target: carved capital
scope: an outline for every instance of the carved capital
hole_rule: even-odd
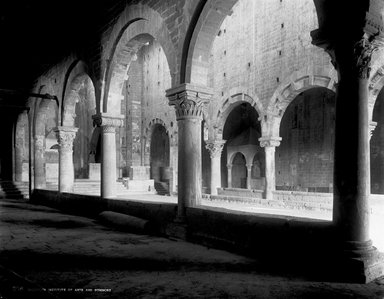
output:
[[[170,106],[174,106],[176,111],[176,119],[179,120],[188,118],[192,118],[203,119],[203,114],[204,106],[208,103],[213,93],[209,88],[199,87],[188,84],[185,83],[175,88],[169,89],[166,92],[166,96],[168,97]]]
[[[102,127],[102,132],[105,133],[115,133],[115,128],[121,127],[125,124],[124,123],[123,117],[116,117],[105,115],[99,114],[97,114],[92,116],[93,121],[96,126],[98,126]]]
[[[73,146],[73,142],[76,136],[76,132],[78,131],[78,128],[70,127],[66,127],[60,126],[54,129],[54,131],[55,131],[59,146],[61,151],[72,151]]]
[[[369,138],[370,140],[372,136],[374,131],[377,126],[377,122],[371,121],[369,125]]]
[[[279,146],[282,139],[281,137],[262,137],[260,138],[259,139],[261,148],[262,147],[277,147]]]
[[[371,62],[372,54],[378,49],[380,45],[375,38],[375,36],[368,36],[365,34],[359,41],[355,43],[354,48],[354,57],[356,69],[359,77],[363,79],[368,79],[370,75],[371,67]]]
[[[226,140],[207,140],[206,143],[206,149],[209,151],[211,159],[215,158],[216,157],[220,157]]]

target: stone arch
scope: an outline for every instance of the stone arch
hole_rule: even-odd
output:
[[[208,84],[208,73],[210,52],[216,35],[222,23],[227,16],[232,14],[232,8],[239,0],[209,0],[207,1],[200,1],[192,18],[184,43],[182,57],[182,61],[180,79],[180,83],[194,83],[192,84],[207,86]]]
[[[372,121],[373,119],[373,112],[375,105],[377,99],[380,92],[384,87],[384,66],[380,66],[371,77],[369,83],[369,120]]]
[[[281,84],[278,87],[270,99],[265,115],[262,116],[262,129],[263,135],[275,136],[279,136],[280,123],[285,112],[290,103],[302,92],[314,87],[324,87],[336,93],[337,75],[336,70],[332,69],[329,73],[325,75],[309,74],[304,70],[294,73]]]
[[[94,113],[95,115],[100,108],[97,104],[98,104],[95,98],[95,93],[94,82],[89,75],[88,68],[84,62],[80,61],[75,61],[70,67],[67,73],[66,78],[64,85],[62,98],[61,113],[61,117],[60,122],[62,126],[74,127],[75,109],[76,104],[78,101],[78,95],[79,91],[85,84],[89,86],[89,96],[86,98],[91,100],[90,107],[94,107]]]
[[[233,110],[235,108],[239,105],[243,103],[248,103],[255,109],[259,116],[262,116],[263,107],[261,102],[258,97],[252,97],[241,91],[244,89],[231,89],[230,93],[229,91],[230,96],[227,95],[225,96],[226,100],[222,104],[216,115],[216,123],[214,127],[214,132],[215,138],[222,139],[224,127],[226,121],[228,117]]]
[[[106,57],[107,61],[104,80],[105,84],[102,99],[102,112],[113,114],[120,111],[119,103],[122,96],[121,92],[131,61],[136,58],[136,52],[146,43],[152,38],[156,39],[160,44],[164,52],[168,62],[172,80],[172,84],[174,84],[176,71],[176,56],[172,41],[164,21],[160,14],[147,6],[139,5],[128,6],[120,16],[109,38],[110,42],[106,44]]]

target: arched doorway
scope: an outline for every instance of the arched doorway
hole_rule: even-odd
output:
[[[170,164],[170,148],[169,137],[165,128],[165,127],[160,124],[156,124],[153,129],[151,138],[150,151],[150,165],[151,179],[153,179],[155,184],[155,188],[158,194],[169,194],[169,186],[171,177]]]
[[[276,188],[279,190],[291,190],[315,192],[333,192],[333,159],[334,139],[335,117],[335,96],[334,92],[322,87],[316,87],[305,91],[299,94],[290,104],[287,108],[283,116],[280,126],[280,135],[282,139],[281,145],[276,150]]]

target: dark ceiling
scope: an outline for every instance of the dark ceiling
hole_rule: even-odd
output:
[[[125,5],[125,1],[115,0],[26,0],[18,1],[2,0],[0,4],[0,89],[11,89],[16,90],[29,89],[37,77],[48,68],[72,52],[77,52],[80,56],[91,47],[96,46],[99,40],[100,32],[110,16]]]

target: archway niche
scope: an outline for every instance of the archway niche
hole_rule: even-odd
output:
[[[372,120],[376,123],[376,127],[373,132],[370,142],[370,149],[371,183],[371,194],[384,194],[384,89],[382,89],[378,95],[375,103],[373,113]]]
[[[256,189],[260,189],[264,188],[265,177],[265,163],[258,160],[263,159],[264,151],[260,146],[259,138],[261,137],[261,126],[258,120],[259,116],[256,110],[247,102],[238,102],[229,108],[232,109],[229,113],[225,121],[223,132],[223,138],[226,142],[223,149],[221,157],[222,182],[222,186],[226,187]],[[236,158],[235,154],[239,152],[242,154],[245,160],[245,171],[246,176],[241,177],[246,180],[246,184],[232,181],[234,177],[234,172],[239,171],[239,176],[244,169],[242,165],[240,168],[240,158]],[[247,181],[248,174],[250,174],[250,177]],[[253,164],[257,161],[256,165]]]
[[[165,193],[169,194],[169,181],[171,178],[170,167],[170,146],[169,137],[165,128],[165,127],[160,124],[156,124],[153,129],[151,138],[150,151],[150,165],[151,177],[154,181],[156,190],[159,194]]]
[[[283,116],[280,126],[280,137],[282,137],[281,145],[276,148],[276,190],[291,190],[313,192],[333,192],[333,165],[335,118],[335,93],[328,89],[321,87],[316,87],[305,91],[299,94],[288,106]]]

